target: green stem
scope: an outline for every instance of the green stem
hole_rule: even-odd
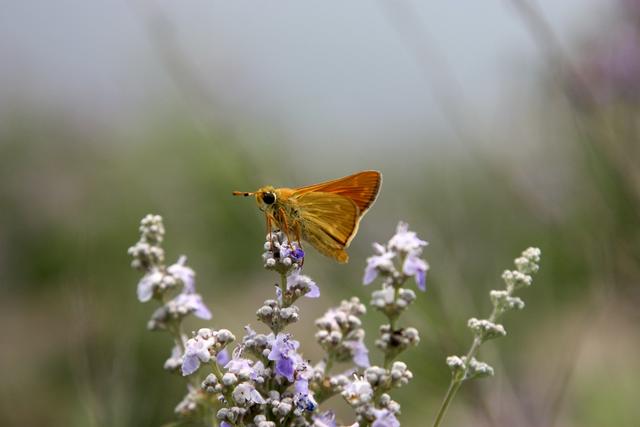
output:
[[[399,313],[395,313],[390,315],[387,315],[392,335],[395,330],[396,330],[397,326],[397,321],[399,317]],[[387,351],[384,358],[383,367],[386,369],[388,369],[390,365],[398,354],[397,352],[391,353]],[[394,303],[398,299],[400,284],[393,283],[394,289]]]
[[[186,353],[185,352],[185,346],[183,340],[183,335],[182,328],[181,324],[169,324],[168,327],[169,332],[170,332],[174,339],[174,341],[176,345],[180,349],[182,354]]]
[[[280,287],[282,295],[282,307],[288,307],[289,305],[287,301],[285,300],[285,296],[287,289],[287,278],[286,273],[280,273],[281,280]]]
[[[476,336],[473,341],[469,351],[467,352],[464,369],[461,373],[453,377],[440,408],[434,421],[433,427],[439,427],[444,417],[451,402],[455,396],[458,390],[461,386],[468,373],[470,361],[477,353],[482,342],[480,337]],[[500,313],[495,305],[488,320],[492,323],[496,321],[500,314]],[[511,295],[511,290],[508,294]]]
[[[453,376],[448,389],[446,393],[433,425],[433,427],[439,427],[447,411],[450,404],[467,375],[469,363],[472,357],[474,357],[481,343],[480,339],[476,337],[473,342],[467,354],[464,369],[461,373]]]
[[[439,427],[449,406],[455,395],[458,390],[462,384],[462,380],[458,380],[452,379],[442,404],[438,412],[435,420],[432,427]]]
[[[224,386],[222,380],[223,375],[217,363],[217,362],[214,361],[211,365],[213,374],[215,375],[218,381],[218,383]],[[235,402],[231,393],[229,392],[222,392],[223,395],[227,401],[228,406],[235,406]]]
[[[329,377],[329,373],[333,365],[334,359],[333,355],[330,351],[327,356],[327,361],[325,367],[325,377]]]

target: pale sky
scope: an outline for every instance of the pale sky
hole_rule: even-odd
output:
[[[417,65],[415,54],[391,24],[384,1],[211,0],[2,0],[0,19],[0,105],[5,106],[25,98],[43,108],[63,108],[79,116],[97,116],[106,122],[127,122],[149,112],[184,101],[183,94],[169,75],[157,49],[166,43],[152,34],[148,25],[159,13],[167,19],[172,39],[187,58],[199,81],[215,95],[217,112],[223,111],[241,124],[254,121],[275,126],[289,138],[313,143],[346,140],[363,143],[382,141],[386,135],[418,135],[428,131],[446,132],[449,125],[441,110],[441,100],[434,96],[434,85],[441,83],[436,74],[427,74]],[[439,59],[443,57],[464,98],[465,120],[487,124],[507,111],[519,86],[526,87],[543,64],[538,50],[507,0],[457,0],[423,1],[387,0],[386,5],[409,4],[417,13],[417,21]],[[538,0],[541,7],[563,42],[568,44],[606,8],[606,0]]]

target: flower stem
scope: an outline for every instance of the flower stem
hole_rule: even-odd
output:
[[[282,297],[282,307],[288,307],[289,305],[287,301],[286,301],[287,281],[287,277],[286,273],[280,273],[281,280],[280,282],[280,286]]]
[[[222,380],[223,374],[221,370],[216,361],[214,361],[211,365],[212,369],[212,373],[214,374],[217,379],[219,384],[223,384]],[[226,400],[228,405],[230,406],[234,406],[235,402],[231,393],[232,392],[226,391],[228,392],[223,392],[222,394]]]
[[[432,427],[439,427],[449,406],[455,395],[462,383],[462,380],[452,379],[442,404],[439,410],[435,420]]]
[[[477,353],[482,342],[480,337],[476,336],[473,341],[469,351],[467,352],[464,369],[460,374],[453,376],[450,384],[433,424],[433,427],[439,427],[445,415],[450,404],[458,390],[460,388],[468,373],[470,363]],[[500,314],[496,306],[494,308],[489,318],[489,322],[495,322]]]

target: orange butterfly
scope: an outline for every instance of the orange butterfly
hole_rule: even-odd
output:
[[[273,224],[285,233],[290,241],[300,242],[301,237],[307,241],[321,253],[332,258],[341,263],[346,263],[349,258],[345,250],[351,242],[358,230],[360,220],[376,200],[382,181],[382,177],[379,171],[362,171],[349,176],[309,186],[297,188],[275,188],[271,186],[265,186],[254,192],[233,192],[234,195],[255,196],[259,209],[265,213],[268,234]]]

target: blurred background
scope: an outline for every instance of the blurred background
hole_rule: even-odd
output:
[[[166,249],[170,261],[185,253],[197,273],[198,286],[214,316],[211,323],[194,322],[191,326],[227,327],[240,336],[243,324],[255,323],[255,309],[273,293],[274,277],[260,267],[265,222],[251,200],[230,197],[231,190],[253,190],[262,185],[299,186],[375,168],[385,175],[381,194],[352,245],[349,265],[338,265],[311,250],[304,267],[322,288],[320,304],[302,301],[303,317],[292,330],[314,360],[322,354],[313,339],[313,320],[342,298],[356,294],[367,301],[371,288],[361,287],[362,272],[373,241],[387,241],[400,219],[430,242],[428,288],[403,321],[419,328],[423,342],[404,357],[417,379],[395,395],[403,406],[402,425],[421,426],[433,418],[450,380],[444,357],[466,351],[471,339],[466,319],[489,314],[488,290],[500,287],[500,274],[526,246],[542,248],[542,267],[533,287],[522,292],[527,309],[506,316],[507,338],[484,345],[481,357],[496,368],[496,377],[463,386],[444,424],[450,426],[640,426],[640,311],[640,0],[375,1],[301,2],[98,0],[6,0],[0,15],[0,327],[1,337],[0,426],[158,426],[174,419],[173,409],[185,392],[184,381],[161,370],[172,346],[168,336],[144,330],[154,306],[139,304],[135,292],[139,274],[130,269],[126,249],[137,240],[138,221],[148,212],[163,214],[167,230]],[[381,362],[372,344],[383,315],[372,311],[366,317],[373,362]]]

